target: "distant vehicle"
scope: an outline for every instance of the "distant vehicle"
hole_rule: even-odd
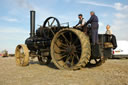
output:
[[[0,53],[0,56],[2,56],[2,53]]]
[[[0,54],[0,56],[4,57],[8,57],[8,51],[7,50],[3,50]]]
[[[128,41],[117,41],[117,43],[118,47],[114,50],[113,49],[113,53],[111,54],[113,54],[112,58],[128,58]]]

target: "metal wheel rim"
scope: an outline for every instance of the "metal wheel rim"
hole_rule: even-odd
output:
[[[21,66],[25,66],[28,65],[29,61],[29,52],[27,47],[25,46],[27,45],[18,45],[16,48],[15,54],[16,60],[16,64]]]

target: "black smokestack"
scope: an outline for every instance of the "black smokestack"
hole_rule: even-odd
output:
[[[35,35],[35,11],[31,10],[30,13],[30,37],[34,37]]]

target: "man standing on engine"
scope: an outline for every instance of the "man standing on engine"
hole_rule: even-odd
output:
[[[90,18],[85,25],[86,26],[89,24],[91,24],[91,32],[92,38],[91,36],[92,40],[92,45],[98,44],[98,28],[99,26],[98,21],[98,17],[96,16],[94,11],[91,11],[90,13],[91,17]]]

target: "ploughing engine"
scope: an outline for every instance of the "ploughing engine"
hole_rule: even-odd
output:
[[[46,65],[50,63],[51,61],[60,69],[71,69],[69,70],[79,69],[86,66],[87,65],[100,65],[105,61],[108,56],[111,56],[111,50],[112,48],[116,48],[116,44],[112,43],[115,41],[115,43],[116,43],[116,39],[115,39],[114,35],[110,36],[111,35],[99,34],[99,44],[94,46],[91,45],[90,37],[91,35],[85,33],[77,29],[76,29],[69,27],[69,24],[66,25],[68,26],[61,26],[61,25],[57,18],[53,17],[50,17],[45,20],[43,25],[41,26],[35,31],[35,11],[30,11],[30,37],[25,40],[25,44],[21,44],[17,46],[15,51],[16,63],[21,66],[25,66],[29,64],[29,57],[33,58],[37,57],[40,64]],[[86,28],[89,29],[89,27]]]

